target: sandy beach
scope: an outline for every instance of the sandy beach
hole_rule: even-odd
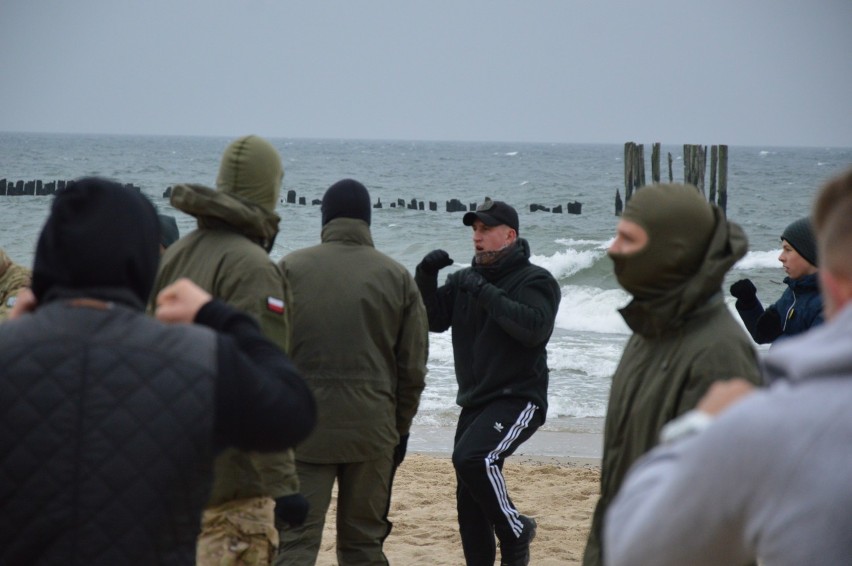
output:
[[[522,513],[535,517],[538,523],[537,536],[531,547],[531,564],[546,566],[580,564],[593,510],[598,497],[600,468],[598,458],[563,458],[517,454],[506,461],[504,473],[513,501]],[[390,515],[394,528],[385,544],[385,553],[392,565],[456,566],[464,564],[455,512],[455,477],[449,455],[437,453],[409,453],[396,475]],[[333,498],[317,565],[331,566],[336,564],[334,545],[335,534],[333,515],[337,498]]]

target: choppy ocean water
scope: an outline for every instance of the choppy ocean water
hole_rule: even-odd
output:
[[[274,261],[291,251],[319,242],[320,207],[311,205],[331,183],[345,177],[357,178],[369,188],[374,203],[380,199],[384,207],[373,211],[372,229],[376,246],[412,270],[426,252],[439,247],[447,250],[456,262],[441,275],[469,264],[472,256],[470,230],[461,223],[462,213],[444,213],[446,201],[456,197],[464,203],[477,202],[486,196],[507,201],[519,210],[521,235],[531,243],[533,262],[549,269],[561,284],[563,298],[547,353],[551,370],[548,419],[543,431],[599,435],[605,415],[610,379],[629,333],[617,310],[630,299],[617,285],[605,252],[618,219],[614,215],[614,193],[623,187],[622,144],[605,145],[272,139],[286,165],[282,198],[289,189],[307,200],[307,205],[280,203],[281,230],[271,255]],[[203,137],[111,136],[0,133],[0,177],[11,181],[70,179],[85,175],[99,175],[139,186],[163,212],[176,215],[182,235],[193,229],[194,219],[172,208],[162,195],[166,187],[185,181],[214,185],[219,157],[231,139]],[[807,214],[813,197],[823,181],[852,165],[852,148],[730,147],[728,175],[728,217],[743,226],[750,240],[750,253],[729,272],[726,284],[743,277],[753,278],[764,301],[774,301],[783,289],[783,273],[777,260],[780,233],[791,220]],[[420,448],[440,451],[453,429],[457,413],[450,333],[430,335],[429,375],[414,430],[429,431]],[[0,197],[0,245],[18,262],[31,265],[36,239],[47,214],[51,197]],[[575,201],[583,203],[582,215],[530,212],[530,203],[550,207]],[[682,146],[662,146],[662,155],[673,154],[675,182],[683,179]],[[554,447],[543,451],[553,455],[586,455],[591,444],[581,439],[578,447]],[[427,201],[424,211],[389,207],[397,199]],[[438,211],[429,211],[428,201],[437,201]],[[653,140],[646,141],[646,156]]]

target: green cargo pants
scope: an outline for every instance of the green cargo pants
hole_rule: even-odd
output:
[[[340,566],[370,565],[385,566],[388,562],[382,550],[384,541],[390,532],[393,525],[388,518],[393,477],[395,470],[391,451],[384,457],[372,461],[338,464],[311,464],[296,460],[297,469],[302,493],[310,502],[310,509],[305,523],[299,527],[281,529],[279,554],[274,563],[277,566],[303,566],[316,564],[326,516],[331,500],[334,483],[338,484],[336,525],[337,533],[337,558]]]

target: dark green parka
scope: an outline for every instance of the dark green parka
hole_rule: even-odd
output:
[[[375,249],[368,225],[364,220],[340,217],[329,221],[321,230],[321,244],[290,253],[279,264],[293,291],[293,359],[315,396],[318,408],[318,424],[312,435],[295,449],[297,460],[319,464],[359,462],[374,459],[393,450],[402,435],[408,434],[425,382],[428,347],[428,330],[425,310],[415,282],[404,266]]]
[[[714,381],[740,377],[759,385],[758,360],[750,339],[725,305],[721,291],[721,284],[726,272],[747,251],[747,240],[741,228],[735,224],[727,222],[719,209],[714,208],[715,228],[703,259],[695,275],[663,295],[649,300],[634,300],[620,312],[634,333],[626,344],[623,355],[613,377],[605,425],[600,497],[594,514],[592,527],[583,562],[585,566],[602,564],[601,539],[604,513],[618,491],[630,466],[641,456],[657,444],[660,431],[666,423],[693,409]]]

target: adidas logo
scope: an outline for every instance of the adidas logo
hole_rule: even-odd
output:
[[[494,427],[493,427],[496,431],[501,432],[503,431],[504,426],[503,424],[499,422],[495,422]]]

